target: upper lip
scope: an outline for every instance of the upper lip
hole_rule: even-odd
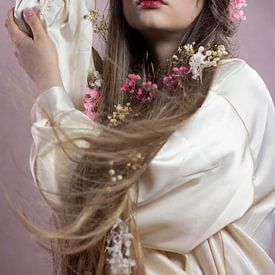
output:
[[[137,5],[138,5],[145,1],[158,1],[162,3],[163,4],[167,5],[167,1],[165,0],[139,0],[137,1]]]

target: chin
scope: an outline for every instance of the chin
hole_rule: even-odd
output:
[[[160,14],[142,14],[137,18],[139,19],[136,18],[132,25],[135,29],[142,31],[151,30],[164,30],[170,27],[169,24],[169,19],[168,19],[164,16]]]

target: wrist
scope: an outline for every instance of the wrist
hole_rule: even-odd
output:
[[[64,89],[64,85],[61,77],[59,73],[58,75],[54,75],[42,78],[38,81],[36,83],[36,87],[39,93],[41,93],[51,88],[52,87],[56,86],[57,87],[63,87]]]

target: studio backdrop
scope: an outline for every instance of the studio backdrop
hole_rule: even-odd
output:
[[[0,44],[0,129],[1,137],[0,150],[1,154],[0,163],[0,176],[1,184],[6,186],[8,194],[13,198],[18,197],[18,192],[23,191],[25,197],[21,199],[29,209],[28,215],[31,217],[37,217],[37,211],[43,216],[43,209],[37,209],[37,203],[32,203],[40,197],[33,187],[29,191],[27,182],[31,182],[31,175],[29,169],[29,153],[31,142],[29,115],[31,106],[25,98],[20,98],[20,87],[25,87],[26,83],[26,79],[22,71],[15,60],[6,30],[4,26],[4,22],[8,9],[12,7],[15,1],[10,0],[2,0],[0,3]],[[265,82],[273,98],[275,101],[275,58],[274,54],[275,50],[275,19],[274,15],[275,9],[275,0],[270,0],[260,1],[248,0],[249,5],[245,10],[247,16],[247,20],[241,24],[235,40],[239,47],[239,57],[243,59],[258,72]],[[51,257],[35,244],[31,239],[22,226],[14,217],[7,205],[2,190],[0,193],[0,274],[7,275],[35,275],[40,274],[47,275],[51,275]],[[97,6],[101,11],[106,4],[106,0],[99,0]],[[273,257],[275,260],[275,239],[273,242]],[[46,211],[44,222],[47,223]],[[98,43],[97,47],[101,47]]]

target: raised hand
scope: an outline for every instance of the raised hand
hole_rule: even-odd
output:
[[[24,19],[32,31],[32,36],[30,36],[21,30],[14,20],[14,7],[8,11],[5,25],[7,28],[12,44],[14,52],[19,64],[34,82],[39,92],[42,92],[54,86],[59,86],[63,87],[63,84],[59,69],[57,52],[54,44],[49,36],[45,27],[40,19],[38,14],[34,10],[26,9],[23,12]]]

